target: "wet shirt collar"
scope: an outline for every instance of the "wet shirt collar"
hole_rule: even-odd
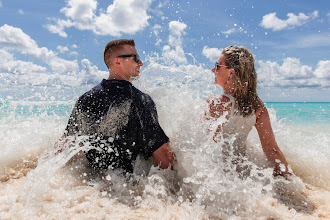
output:
[[[115,84],[123,86],[128,85],[132,85],[132,83],[128,81],[124,80],[112,79],[103,79],[101,82],[102,87],[107,87],[112,84]]]

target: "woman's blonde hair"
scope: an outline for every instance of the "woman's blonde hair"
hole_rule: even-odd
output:
[[[245,117],[255,113],[258,107],[258,101],[259,99],[257,93],[257,76],[256,71],[254,65],[254,58],[251,52],[247,48],[240,46],[229,46],[222,51],[225,56],[225,65],[229,67],[226,68],[233,68],[235,71],[234,81],[235,87],[233,95],[235,99],[235,105],[236,113],[242,115]]]

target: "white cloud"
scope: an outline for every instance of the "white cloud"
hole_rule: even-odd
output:
[[[288,18],[287,20],[283,20],[277,17],[276,12],[271,13],[264,16],[262,22],[261,21],[261,26],[267,29],[272,29],[273,31],[277,31],[282,30],[287,28],[291,28],[296,26],[300,26],[306,23],[308,20],[313,19],[318,17],[318,11],[315,11],[307,15],[303,13],[300,13],[297,15],[290,13],[287,14]]]
[[[156,37],[158,37],[159,33],[160,29],[161,31],[161,26],[157,24],[155,25],[154,25],[152,29],[153,29],[153,32]]]
[[[158,46],[162,43],[162,40],[159,38],[157,38],[155,45]]]
[[[18,12],[19,14],[24,15],[24,11],[21,9],[19,9]]]
[[[315,75],[319,78],[321,78],[330,79],[330,60],[326,60],[324,61],[319,61],[318,66],[317,64],[317,69],[315,71]]]
[[[32,39],[27,35],[20,29],[4,24],[0,29],[0,46],[6,49],[15,50],[23,54],[31,55],[37,58],[45,63],[55,72],[63,74],[70,73],[78,71],[78,66],[77,61],[71,61],[65,60],[56,56],[56,55],[53,51],[48,49],[44,47],[40,48],[33,39]]]
[[[258,81],[262,86],[267,87],[330,87],[330,80],[324,80],[330,78],[330,60],[323,61],[319,61],[316,70],[313,71],[312,67],[302,64],[299,59],[289,57],[284,60],[282,65],[275,62],[267,61],[258,61],[259,67],[257,70],[258,76]]]
[[[54,25],[47,25],[46,27],[50,32],[56,34],[60,34],[58,35],[62,37],[66,37],[68,36],[64,31],[65,28],[69,28],[74,26],[75,25],[72,21],[68,19],[69,20],[57,20],[56,24]]]
[[[3,73],[10,73],[14,74],[19,75],[30,73],[42,73],[46,72],[47,69],[44,67],[36,65],[31,62],[26,62],[18,60],[18,61],[14,59],[14,56],[8,52],[2,49],[1,51],[0,49],[0,72]]]
[[[79,47],[75,44],[74,43],[71,47],[76,49],[77,48]]]
[[[169,44],[174,47],[181,46],[182,42],[181,36],[184,34],[184,30],[187,26],[186,24],[178,21],[172,21],[169,23],[170,33],[171,31],[169,38]]]
[[[78,52],[74,51],[71,51],[69,55],[72,56],[78,56]]]
[[[91,29],[93,25],[92,24],[95,16],[95,12],[97,7],[97,1],[95,0],[70,0],[67,2],[67,6],[61,9],[61,12],[65,14],[66,16],[67,17],[72,19],[78,29],[83,30]]]
[[[157,24],[155,25],[154,25],[152,29],[153,29],[153,32],[156,38],[156,42],[155,44],[156,46],[161,45],[159,44],[163,41],[159,38],[159,31],[161,31],[161,26]]]
[[[76,60],[72,61],[63,59],[57,56],[55,52],[44,47],[39,47],[34,40],[20,29],[7,25],[4,25],[0,27],[0,97],[6,97],[8,96],[20,99],[24,98],[31,99],[37,99],[46,100],[50,97],[56,96],[60,99],[65,99],[77,95],[75,92],[80,91],[78,94],[96,84],[100,82],[102,78],[108,78],[109,72],[100,70],[87,59],[83,59],[79,64]],[[24,60],[20,60],[14,56],[23,57],[19,54],[23,54]],[[73,50],[72,55],[78,55]],[[65,47],[58,47],[59,50]],[[76,86],[76,89],[71,88]],[[80,63],[81,68],[78,67]]]
[[[148,20],[150,17],[147,12],[153,0],[114,0],[112,4],[108,6],[106,11],[101,9],[99,15],[96,15],[97,7],[97,0],[69,0],[67,4],[61,11],[67,18],[67,20],[59,19],[55,20],[56,24],[51,24],[46,26],[49,31],[53,33],[56,33],[63,37],[68,37],[64,30],[73,26],[80,30],[90,30],[99,35],[104,35],[119,36],[122,34],[134,34],[149,25]]]
[[[212,62],[216,62],[218,59],[223,49],[213,48],[209,48],[206,46],[204,46],[203,49],[202,54],[206,57]]]
[[[109,76],[109,72],[105,71],[100,71],[97,66],[93,66],[88,59],[83,59],[81,62],[82,65],[84,69],[80,72],[80,75],[85,75],[84,79],[85,78],[86,78],[88,82],[86,83],[94,83],[92,84],[99,83],[102,79],[110,77]]]
[[[51,87],[59,85],[70,86],[77,86],[89,84],[96,84],[100,82],[104,78],[108,78],[108,71],[100,71],[97,66],[91,64],[89,60],[85,59],[81,60],[82,70],[76,73],[73,73],[69,75],[65,74],[53,73],[48,72],[46,67],[40,66],[35,64],[31,62],[27,62],[19,60],[15,60],[14,55],[5,50],[0,49],[0,83],[2,80],[5,84],[5,86],[32,85],[42,85],[46,86]]]
[[[59,46],[61,45],[57,46],[57,51],[58,49],[60,53],[63,53],[69,51],[68,47],[64,46]]]
[[[221,33],[229,35],[230,34],[234,32],[235,32],[236,29],[234,28],[232,28],[226,31],[222,31]]]
[[[0,45],[4,48],[14,49],[22,51],[23,54],[35,53],[36,55],[37,51],[36,50],[38,47],[35,41],[25,34],[21,29],[10,26],[6,24],[1,27],[0,28]]]
[[[162,8],[169,5],[170,3],[170,1],[168,0],[162,0],[164,1],[160,1],[158,5],[158,8]]]
[[[163,47],[163,57],[168,60],[177,62],[178,63],[187,63],[187,58],[186,60],[185,54],[182,48],[180,47],[176,47],[175,49],[171,49],[171,47],[167,45]]]
[[[182,47],[182,40],[181,36],[184,34],[184,30],[187,26],[186,24],[178,21],[171,21],[169,24],[170,33],[169,38],[169,45],[164,46],[163,49],[163,56],[165,59],[179,63],[187,63],[187,59],[186,58],[185,53]],[[175,48],[173,50],[171,46]]]
[[[289,58],[285,58],[283,64],[280,68],[280,71],[284,74],[283,76],[290,79],[291,78],[295,79],[304,78],[308,78],[313,77],[312,70],[312,68],[308,66],[302,64],[299,59],[295,58],[287,57]]]
[[[2,49],[0,52],[0,78],[8,85],[30,84],[34,85],[39,84],[39,85],[46,81],[47,83],[49,76],[45,73],[47,72],[47,68],[35,64],[31,62],[27,62],[19,60],[15,60],[14,56],[8,52]]]
[[[0,81],[5,82],[6,85],[15,85],[19,84],[42,85],[52,86],[56,85],[77,86],[88,83],[98,83],[103,78],[107,78],[108,72],[98,70],[97,66],[92,65],[87,59],[82,60],[81,64],[84,69],[80,70],[77,60],[72,61],[63,59],[57,56],[56,53],[44,47],[40,48],[33,39],[32,39],[20,29],[7,25],[3,25],[0,29],[0,56]],[[16,51],[27,56],[26,57],[32,56],[50,67],[51,71],[50,71],[44,66],[36,65],[35,63],[18,60],[8,51]],[[58,45],[58,50],[66,51],[69,49]]]
[[[107,78],[109,73],[106,71],[100,71],[97,66],[91,64],[89,60],[85,59],[81,60],[82,70],[79,70],[79,66],[76,60],[72,61],[63,59],[59,57],[52,51],[44,47],[38,47],[37,43],[27,35],[20,29],[7,25],[3,25],[0,29],[0,50],[0,84],[4,82],[4,86],[35,85],[43,85],[49,87],[53,87],[58,85],[71,86],[78,86],[85,85],[90,83],[95,84],[100,82],[102,78]],[[8,51],[16,51],[23,54],[36,58],[50,67],[51,71],[50,71],[44,66],[36,65],[35,63],[18,60]],[[57,49],[64,51],[68,51],[67,47],[58,46]]]

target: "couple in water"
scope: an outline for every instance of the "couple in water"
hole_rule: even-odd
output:
[[[85,136],[85,141],[89,142],[90,148],[85,153],[90,165],[98,172],[105,172],[109,170],[118,170],[127,176],[132,173],[138,154],[146,159],[153,157],[158,166],[163,169],[173,168],[175,161],[175,154],[170,150],[169,139],[164,132],[159,123],[155,104],[150,96],[142,92],[133,86],[131,82],[140,75],[140,68],[143,64],[138,54],[133,40],[121,39],[109,42],[104,49],[104,61],[109,70],[109,78],[93,88],[80,97],[75,105],[66,128],[65,136],[72,136],[78,140]],[[222,51],[212,70],[215,75],[215,83],[223,88],[223,94],[218,98],[211,98],[207,99],[210,108],[206,115],[206,119],[215,121],[222,117],[226,118],[225,122],[218,124],[213,136],[213,140],[219,143],[231,136],[236,136],[231,146],[223,146],[223,155],[233,155],[237,158],[245,157],[245,144],[247,137],[253,126],[257,128],[263,151],[268,159],[274,166],[274,175],[292,175],[287,162],[276,142],[272,129],[267,109],[257,94],[257,74],[255,70],[253,54],[244,47],[230,46]],[[239,158],[235,161],[239,164]]]

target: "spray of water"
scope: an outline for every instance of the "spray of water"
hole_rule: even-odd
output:
[[[265,159],[255,129],[250,133],[246,158],[240,158],[238,164],[234,154],[223,154],[223,146],[231,148],[235,137],[221,138],[216,144],[213,139],[214,132],[218,124],[226,121],[225,116],[213,121],[205,121],[205,113],[208,108],[205,98],[221,93],[221,89],[214,86],[212,73],[201,66],[190,65],[186,66],[176,66],[162,65],[151,61],[135,84],[138,88],[152,96],[156,104],[161,125],[170,139],[170,144],[177,157],[175,171],[159,169],[152,159],[146,160],[138,158],[134,172],[129,178],[115,171],[109,171],[103,176],[91,170],[83,152],[91,148],[88,141],[65,139],[59,140],[64,130],[70,111],[63,114],[56,113],[54,106],[64,105],[62,101],[50,103],[44,112],[40,111],[36,114],[18,114],[16,110],[23,103],[16,104],[12,102],[2,105],[2,109],[10,107],[13,111],[5,111],[7,115],[1,118],[1,130],[5,135],[0,142],[2,151],[7,155],[1,158],[1,173],[0,214],[5,218],[80,218],[153,218],[205,219],[210,218],[235,219],[260,218],[289,218],[299,216],[306,219],[312,215],[327,215],[325,209],[318,207],[317,212],[307,190],[318,192],[315,187],[320,187],[328,194],[326,182],[329,176],[324,165],[315,161],[308,162],[305,166],[316,166],[323,175],[319,180],[310,181],[313,185],[306,185],[305,179],[312,174],[308,170],[304,172],[299,170],[300,162],[307,154],[295,152],[301,147],[308,148],[307,143],[311,142],[322,147],[330,140],[325,137],[317,139],[307,136],[302,137],[295,134],[294,130],[286,128],[276,120],[276,113],[271,110],[272,123],[280,145],[294,171],[299,175],[288,180],[280,177],[273,178],[272,169]],[[26,163],[34,164],[23,173],[20,164]],[[32,112],[36,103],[26,103],[27,112]],[[313,150],[314,154],[323,155],[323,151]],[[69,102],[65,105],[72,109],[73,102]],[[328,159],[318,156],[328,164]]]

